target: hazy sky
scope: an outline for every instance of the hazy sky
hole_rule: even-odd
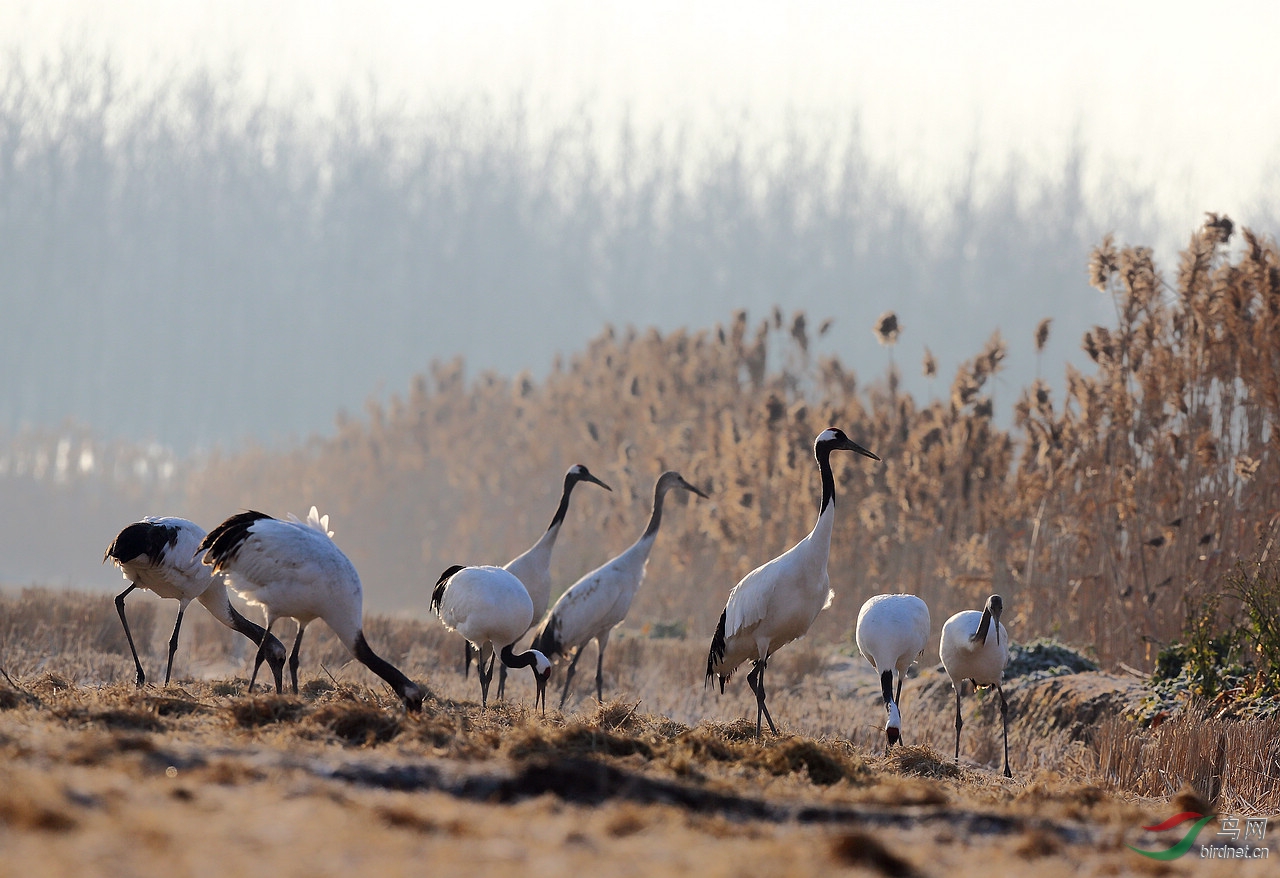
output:
[[[1001,169],[1010,150],[1025,156],[1034,167],[1061,159],[1075,136],[1130,182],[1150,186],[1162,218],[1181,240],[1206,209],[1224,210],[1244,220],[1262,182],[1275,186],[1280,142],[1280,3],[1083,2],[1049,4],[979,0],[964,2],[627,2],[434,2],[382,0],[111,0],[0,1],[0,40],[33,51],[68,42],[108,47],[127,75],[155,76],[192,63],[237,64],[250,84],[268,83],[282,98],[308,91],[322,108],[344,86],[373,78],[390,105],[485,93],[499,97],[521,90],[553,117],[586,104],[600,115],[628,110],[641,125],[680,122],[711,131],[749,106],[753,126],[767,139],[794,113],[810,125],[861,113],[864,144],[878,156],[893,156],[906,182],[918,183],[923,196],[956,172],[976,145],[988,166]]]

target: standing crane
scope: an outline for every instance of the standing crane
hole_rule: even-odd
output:
[[[447,569],[438,580],[432,595],[431,606],[448,630],[460,633],[479,654],[477,665],[482,695],[482,707],[486,706],[495,657],[501,657],[502,667],[532,667],[537,688],[535,708],[541,700],[545,714],[545,689],[551,667],[550,659],[534,648],[515,655],[512,646],[528,629],[533,617],[533,603],[521,580],[504,568],[489,566],[468,566],[455,565]]]
[[[1003,672],[1009,661],[1009,647],[1007,630],[1000,621],[1003,610],[1003,601],[999,595],[990,595],[982,611],[966,610],[953,615],[943,626],[939,650],[944,667],[951,680],[955,694],[956,708],[955,728],[956,732],[955,759],[958,764],[960,747],[960,735],[963,724],[961,712],[961,689],[964,680],[969,679],[976,687],[993,686],[998,694],[1004,740],[1004,777],[1011,777],[1008,750],[1008,705],[1001,688]]]
[[[420,710],[423,690],[369,647],[362,628],[362,585],[354,566],[333,541],[326,516],[321,518],[313,505],[307,521],[275,519],[261,512],[247,511],[231,516],[211,531],[196,547],[215,574],[223,574],[230,586],[251,604],[264,607],[267,633],[279,617],[293,618],[299,626],[289,661],[293,693],[298,693],[297,677],[300,645],[308,623],[322,618],[352,655],[381,678],[399,695],[408,710]],[[261,656],[266,646],[265,638],[258,651]]]
[[[925,602],[917,596],[902,594],[882,594],[871,597],[861,606],[855,630],[855,640],[861,654],[879,674],[884,702],[888,717],[885,729],[888,747],[901,742],[900,698],[903,680],[908,669],[923,653],[928,641],[931,627],[929,610]],[[898,675],[896,694],[892,684],[895,669]]]
[[[667,471],[660,476],[655,485],[651,516],[645,530],[637,541],[615,558],[584,576],[561,595],[534,638],[533,647],[551,659],[565,655],[572,649],[573,657],[568,667],[559,707],[563,709],[583,647],[594,638],[598,648],[596,681],[598,701],[602,702],[602,661],[611,631],[624,620],[643,577],[662,519],[664,498],[669,490],[680,488],[707,500],[708,495],[685,480],[677,471]]]
[[[848,450],[878,461],[879,457],[856,443],[837,428],[828,428],[815,437],[814,452],[821,476],[822,490],[819,514],[812,531],[791,549],[750,572],[731,591],[710,647],[706,676],[708,686],[713,676],[718,677],[721,691],[741,662],[753,660],[747,681],[757,700],[757,738],[761,732],[761,715],[766,719],[773,734],[778,732],[767,708],[764,675],[768,658],[780,647],[806,634],[819,612],[829,606],[834,596],[829,584],[827,567],[835,510],[835,484],[829,458],[834,450]]]
[[[551,587],[551,557],[562,525],[568,510],[571,493],[576,485],[582,482],[593,483],[611,492],[611,487],[593,475],[584,465],[574,464],[565,474],[561,498],[548,528],[530,548],[504,565],[505,569],[514,574],[526,588],[533,605],[533,617],[527,628],[541,621],[549,606]],[[500,700],[504,696],[507,667],[504,663],[499,669],[499,678],[497,696]],[[465,641],[464,674],[469,670],[473,649],[470,641]]]
[[[198,544],[205,535],[204,530],[189,520],[176,517],[147,517],[122,529],[104,553],[103,561],[111,560],[122,572],[129,586],[114,599],[136,667],[136,684],[139,689],[145,684],[145,676],[125,613],[125,597],[137,588],[151,591],[162,598],[179,600],[180,605],[168,647],[165,686],[169,683],[180,630],[186,608],[192,600],[198,600],[219,622],[249,638],[255,645],[264,644],[264,629],[247,619],[232,606],[223,581],[195,558]],[[254,678],[264,658],[272,669],[277,693],[281,691],[285,652],[282,643],[272,635],[265,640],[265,651],[258,655],[253,671]]]

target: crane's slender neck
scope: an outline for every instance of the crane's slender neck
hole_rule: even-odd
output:
[[[825,513],[829,505],[834,501],[835,493],[835,486],[833,474],[830,464],[830,448],[818,448],[816,455],[821,477],[822,493],[819,516]]]
[[[661,482],[655,488],[653,504],[651,516],[645,531],[640,539],[651,538],[655,537],[661,522],[664,500],[667,489]]]
[[[227,606],[229,613],[231,626],[237,631],[255,643],[261,643],[266,633],[265,629],[249,620],[237,611],[228,601]]]
[[[569,505],[571,493],[578,480],[567,474],[565,480],[561,499],[547,531],[557,530],[562,523],[567,513]]]
[[[829,461],[829,449],[819,448],[817,455],[822,484],[822,496],[819,514],[809,539],[812,545],[821,546],[828,551],[833,527],[835,510],[834,499],[835,485]]]
[[[971,641],[985,645],[987,637],[989,633],[992,620],[992,614],[989,608],[984,608],[979,626],[975,632],[971,637]]]
[[[422,691],[399,670],[372,651],[364,637],[363,631],[359,630],[356,634],[351,649],[353,655],[387,683],[402,699],[409,710],[420,709],[423,697]]]
[[[519,654],[515,654],[512,649],[512,645],[509,644],[501,649],[500,658],[503,664],[510,668],[516,669],[527,667],[536,667],[538,653],[533,649],[529,649]]]

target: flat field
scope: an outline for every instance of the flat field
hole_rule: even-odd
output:
[[[783,734],[754,740],[754,704],[742,679],[733,679],[725,696],[704,689],[705,644],[633,633],[616,639],[605,657],[606,704],[597,705],[589,672],[560,712],[557,670],[546,717],[534,712],[528,671],[512,675],[506,701],[480,708],[478,683],[460,675],[461,645],[430,622],[371,618],[370,642],[432,691],[421,714],[411,715],[326,635],[304,642],[301,695],[246,693],[244,649],[192,609],[171,686],[133,686],[131,661],[112,638],[119,621],[106,597],[35,592],[0,602],[0,811],[0,875],[566,875],[809,875],[839,873],[897,875],[1274,874],[1273,861],[1204,861],[1196,849],[1169,863],[1148,859],[1127,848],[1168,849],[1187,828],[1156,834],[1140,829],[1186,810],[1257,816],[1274,807],[1275,721],[1226,721],[1188,712],[1147,731],[1122,718],[1145,691],[1138,679],[1095,672],[1010,680],[1012,781],[1001,777],[998,712],[986,693],[966,697],[962,760],[953,764],[953,702],[947,679],[927,665],[903,687],[905,746],[885,755],[875,679],[837,644],[794,643],[771,662],[771,709]],[[148,675],[161,677],[172,603],[137,601]],[[1212,822],[1199,841],[1217,843]]]

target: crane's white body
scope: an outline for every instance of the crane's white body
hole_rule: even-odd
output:
[[[944,623],[939,647],[940,657],[953,685],[956,706],[955,727],[956,731],[955,758],[958,763],[960,747],[960,735],[963,724],[961,709],[961,693],[963,681],[970,680],[977,686],[991,686],[997,691],[1002,720],[1004,741],[1004,775],[1011,778],[1008,751],[1008,706],[1001,688],[1004,670],[1009,660],[1009,645],[1008,634],[1000,619],[1003,609],[1003,602],[999,595],[991,595],[983,611],[967,610],[955,614]]]
[[[503,568],[491,566],[464,567],[450,578],[437,607],[438,616],[447,629],[460,634],[482,651],[482,663],[497,649],[515,643],[527,629],[533,618],[534,606],[521,580]]]
[[[550,658],[574,651],[561,701],[563,706],[582,646],[594,639],[598,647],[597,678],[597,696],[602,701],[602,656],[613,628],[624,621],[643,578],[660,525],[665,494],[672,488],[682,488],[705,498],[706,494],[689,484],[677,472],[667,471],[656,482],[651,516],[645,531],[638,540],[616,557],[581,578],[560,596],[534,639],[533,646]]]
[[[135,587],[150,591],[162,598],[179,600],[180,606],[171,641],[165,682],[168,683],[182,617],[191,601],[196,600],[224,625],[243,634],[258,646],[265,632],[239,614],[231,604],[223,579],[215,576],[196,556],[199,543],[206,535],[204,530],[189,519],[167,517],[147,517],[124,528],[105,552],[104,561],[110,559],[132,585],[115,600],[137,666],[138,686],[142,685],[145,680],[124,612],[124,597]],[[284,659],[284,647],[276,638],[270,637],[266,659],[270,662],[279,690]]]
[[[861,655],[879,672],[892,669],[902,676],[922,655],[927,645],[931,627],[929,610],[925,602],[917,596],[904,594],[881,594],[868,599],[860,609],[855,631],[855,640]]]
[[[297,692],[298,651],[305,628],[317,618],[322,619],[354,656],[389,683],[412,710],[421,705],[422,691],[394,668],[372,652],[364,638],[362,627],[362,583],[352,563],[333,541],[328,526],[328,516],[321,517],[313,506],[307,521],[276,519],[257,512],[241,513],[226,520],[203,539],[197,549],[204,551],[203,562],[225,577],[227,583],[250,604],[264,608],[268,632],[278,618],[293,618],[299,626],[290,662],[294,688]]]
[[[835,514],[834,481],[829,461],[830,452],[837,449],[850,450],[879,461],[875,455],[853,442],[841,431],[830,427],[815,438],[814,451],[822,479],[822,495],[818,518],[811,532],[788,551],[750,572],[730,592],[708,655],[707,680],[718,676],[722,690],[738,666],[749,659],[754,665],[747,682],[757,697],[758,709],[757,736],[760,730],[760,716],[768,717],[771,730],[777,731],[764,703],[763,673],[770,655],[782,646],[806,634],[816,618],[833,600],[827,566]]]
[[[522,582],[506,569],[493,566],[450,568],[437,584],[432,603],[446,629],[463,635],[479,652],[479,671],[482,689],[482,704],[487,703],[487,693],[495,655],[501,652],[505,666],[522,658],[534,669],[535,677],[541,676],[540,691],[551,668],[550,660],[539,652],[531,651],[515,657],[510,648],[528,629],[533,617],[533,604]]]
[[[931,628],[930,614],[926,603],[918,596],[902,594],[881,594],[869,598],[861,607],[855,628],[855,640],[861,655],[870,663],[880,677],[888,716],[886,730],[891,744],[900,740],[901,719],[900,712],[900,698],[902,682],[910,666],[922,656],[928,642]],[[896,694],[891,693],[892,675],[896,670],[898,677]]]
[[[713,671],[727,680],[745,660],[764,660],[784,645],[805,635],[820,612],[831,605],[834,595],[830,587],[827,567],[831,535],[835,513],[835,504],[830,502],[820,515],[812,531],[792,548],[747,574],[730,592],[724,612],[725,656],[713,666]]]
[[[183,606],[200,597],[211,587],[216,587],[221,581],[194,556],[198,545],[205,535],[205,531],[189,520],[175,517],[145,517],[133,526],[143,526],[149,543],[146,550],[128,560],[122,560],[112,553],[120,539],[129,529],[123,530],[106,555],[122,571],[124,578],[140,588],[151,591],[162,598],[179,600]]]
[[[239,547],[233,562],[224,568],[227,583],[250,605],[262,607],[269,625],[281,618],[293,618],[302,628],[318,618],[323,619],[347,649],[352,651],[355,638],[362,626],[362,583],[352,563],[333,541],[327,529],[327,515],[322,525],[314,507],[308,522],[262,518],[249,526],[248,536]]]
[[[946,671],[956,687],[964,680],[972,680],[978,687],[1002,684],[1004,670],[1009,661],[1008,634],[1002,623],[994,623],[1000,640],[997,644],[995,635],[989,635],[984,642],[971,640],[981,624],[983,613],[977,610],[964,610],[950,617],[943,626],[939,649],[940,656]]]

